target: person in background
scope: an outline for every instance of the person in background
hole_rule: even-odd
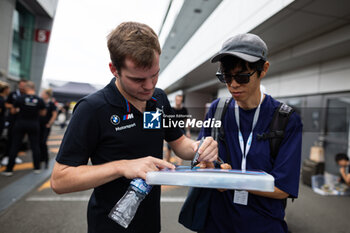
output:
[[[5,102],[8,95],[10,91],[10,87],[8,83],[1,81],[0,82],[0,161],[2,161],[2,158],[5,152],[7,145],[7,141],[5,137],[2,137],[3,131],[5,127],[5,118],[7,113],[6,102]],[[1,163],[0,165],[1,167]]]
[[[342,181],[348,185],[349,187],[350,185],[350,166],[349,157],[344,153],[339,153],[335,155],[335,160],[337,164],[340,168],[339,169],[341,181]]]
[[[61,129],[64,129],[66,127],[66,123],[69,119],[69,114],[70,102],[65,102],[64,104],[60,104],[60,106],[58,108],[58,121],[60,124]]]
[[[43,100],[45,104],[46,111],[46,115],[40,117],[40,157],[41,157],[40,161],[45,163],[45,168],[49,167],[48,166],[49,156],[47,144],[47,140],[51,130],[51,126],[52,126],[57,116],[57,108],[55,104],[51,99],[53,94],[52,89],[46,89],[41,92],[41,97]]]
[[[6,107],[6,99],[9,94],[10,90],[10,87],[8,83],[1,81],[0,82],[0,137],[1,139],[2,135],[5,125],[5,116],[7,108]]]
[[[7,132],[7,144],[5,152],[1,162],[2,165],[6,166],[8,163],[9,157],[9,153],[13,139],[13,134],[12,134],[16,119],[16,114],[12,114],[11,111],[16,100],[16,99],[25,94],[25,87],[27,80],[23,79],[21,79],[18,83],[17,89],[11,92],[8,96],[6,102],[6,106],[8,109],[8,115],[6,116]],[[22,163],[22,160],[19,158],[17,156],[15,162],[18,163]]]
[[[209,210],[205,227],[202,232],[209,233],[213,232],[230,233],[288,233],[288,228],[284,219],[285,215],[285,205],[287,197],[298,198],[301,155],[302,125],[300,117],[294,112],[290,115],[277,156],[273,159],[271,154],[269,140],[259,139],[258,135],[267,134],[270,130],[270,124],[276,109],[280,106],[279,102],[260,90],[261,80],[266,76],[270,64],[267,59],[267,47],[264,41],[257,35],[246,33],[231,37],[224,43],[220,51],[211,59],[211,63],[220,62],[216,75],[219,80],[226,85],[227,90],[232,97],[232,101],[228,105],[227,110],[222,120],[226,143],[219,141],[219,155],[224,162],[228,162],[232,169],[247,170],[262,170],[272,175],[275,180],[274,192],[266,192],[247,190],[213,190],[210,201]],[[205,119],[213,118],[219,101],[217,98],[212,104]],[[198,137],[211,135],[211,130],[203,127]]]
[[[176,95],[175,100],[175,107],[171,109],[173,109],[175,115],[174,121],[182,121],[186,122],[186,121],[188,114],[187,108],[183,106],[183,95]],[[169,144],[167,144],[167,150],[165,154],[165,160],[168,162],[170,162],[171,158],[171,154],[172,150]],[[185,135],[189,138],[191,138],[190,129],[185,127],[180,128],[184,135]],[[176,157],[176,163],[177,165],[181,165],[182,163],[182,159],[178,157]]]
[[[13,168],[15,164],[15,159],[18,153],[23,139],[25,134],[27,134],[30,142],[30,146],[32,151],[33,162],[34,166],[34,173],[40,173],[40,144],[39,140],[40,136],[39,120],[39,116],[44,116],[46,113],[44,101],[39,97],[35,93],[35,85],[32,81],[27,81],[25,85],[25,94],[17,98],[11,110],[11,114],[17,114],[17,118],[13,130],[13,141],[11,145],[9,156],[9,161],[5,171],[2,174],[5,176],[13,176]]]

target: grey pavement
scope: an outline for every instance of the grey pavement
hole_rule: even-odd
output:
[[[7,233],[35,233],[39,232],[56,233],[63,233],[86,232],[87,227],[86,222],[86,211],[88,199],[91,191],[80,192],[72,194],[58,195],[54,194],[50,189],[39,191],[36,189],[26,195],[0,214],[0,232]],[[349,219],[350,197],[337,197],[321,196],[312,192],[311,188],[301,185],[300,190],[300,198],[294,201],[293,203],[289,202],[287,209],[287,222],[292,233],[344,233],[349,232]],[[184,233],[191,232],[177,222],[179,212],[187,192],[187,188],[181,187],[172,187],[168,186],[163,188],[162,195],[161,210],[162,232],[177,233]]]
[[[286,216],[287,222],[291,232],[294,233],[350,233],[350,196],[322,196],[314,193],[310,187],[301,184],[299,191],[299,198],[292,202],[289,200],[287,205]]]
[[[86,214],[87,204],[91,191],[87,191],[61,195],[55,194],[49,187],[48,180],[50,173],[50,168],[48,172],[44,171],[36,177],[32,174],[31,170],[17,171],[14,176],[10,178],[0,176],[0,204],[3,203],[7,204],[0,212],[0,233],[9,233],[78,233],[87,231]],[[287,223],[292,233],[341,233],[350,232],[349,212],[350,208],[350,197],[330,196],[321,196],[313,192],[310,187],[300,184],[300,197],[293,202],[289,201],[287,209]],[[187,194],[188,188],[171,186],[162,186],[161,213],[162,233],[186,233],[191,232],[177,222],[179,211]],[[15,184],[21,185],[22,179],[32,182],[31,188],[25,189],[18,187],[18,189],[8,189]],[[15,199],[4,199],[3,192],[17,196]],[[64,133],[58,130],[51,133],[57,135]],[[41,182],[34,182],[33,177],[39,180],[40,175]],[[50,156],[54,158],[55,152]],[[54,144],[58,148],[57,144],[53,143],[52,148]]]

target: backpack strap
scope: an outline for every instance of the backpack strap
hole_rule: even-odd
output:
[[[229,103],[232,99],[232,97],[228,97],[224,98],[220,98],[220,99],[215,111],[214,118],[216,120],[221,120],[221,125],[220,129],[219,129],[215,127],[212,128],[211,134],[214,139],[215,140],[217,141],[219,136],[219,132],[224,130],[221,130],[223,123],[222,119],[225,114]]]
[[[226,142],[225,135],[225,131],[223,126],[224,118],[226,112],[230,102],[232,101],[232,97],[228,97],[226,98],[220,98],[219,102],[216,108],[214,116],[214,119],[220,119],[221,121],[221,125],[219,129],[217,128],[212,128],[212,136],[217,142],[221,141],[225,146],[226,151],[227,155],[227,160],[230,165],[231,163],[231,161],[230,154],[228,146]]]
[[[260,135],[257,135],[258,140],[269,140],[270,147],[270,151],[272,159],[275,160],[277,156],[279,149],[280,146],[285,135],[285,129],[288,123],[290,115],[294,112],[294,109],[286,104],[282,103],[280,103],[280,104],[276,109],[269,127],[270,131],[268,133],[264,133]]]

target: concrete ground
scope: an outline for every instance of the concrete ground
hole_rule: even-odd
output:
[[[87,191],[70,194],[60,195],[55,194],[49,187],[48,179],[52,168],[53,160],[52,161],[48,170],[43,170],[41,174],[33,174],[29,165],[31,158],[28,154],[22,157],[25,162],[20,169],[16,171],[14,176],[9,178],[0,176],[0,233],[36,233],[40,232],[51,233],[75,233],[86,232],[87,227],[86,222],[86,211],[88,199],[91,191]],[[350,197],[331,196],[321,196],[315,193],[308,187],[300,184],[300,197],[292,203],[289,201],[287,209],[287,222],[291,232],[296,233],[344,233],[349,232],[349,221]],[[162,232],[167,233],[186,233],[191,232],[177,222],[179,212],[187,193],[188,188],[171,186],[162,186],[162,193],[161,210],[162,220]],[[52,133],[48,143],[50,147],[51,157],[53,158],[57,152],[63,132],[60,128],[55,128]]]

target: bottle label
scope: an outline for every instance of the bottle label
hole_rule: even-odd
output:
[[[147,184],[144,179],[139,178],[135,178],[137,179],[133,179],[130,184],[131,185],[136,188],[136,189],[142,193],[149,194],[150,190],[151,192],[152,186]]]

